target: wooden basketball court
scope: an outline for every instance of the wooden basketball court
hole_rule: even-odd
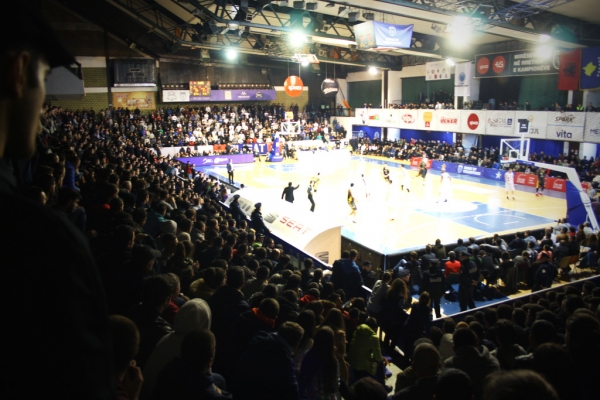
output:
[[[417,176],[417,170],[404,165],[410,177],[410,193],[401,189],[401,163],[379,157],[363,156],[352,156],[347,161],[323,162],[286,160],[282,163],[269,163],[256,161],[252,164],[234,165],[236,186],[242,183],[249,187],[258,188],[264,193],[264,198],[281,199],[283,189],[289,182],[300,187],[295,192],[295,206],[310,210],[310,203],[307,197],[307,187],[312,177],[320,173],[320,182],[314,195],[316,206],[315,213],[324,218],[333,218],[343,226],[342,236],[383,254],[391,254],[419,248],[438,239],[443,243],[455,243],[458,238],[481,237],[539,228],[555,225],[555,220],[566,216],[566,200],[550,196],[536,197],[534,193],[516,191],[515,200],[506,198],[503,182],[498,182],[452,174],[450,194],[447,203],[440,198],[440,171],[429,171],[425,180]],[[350,209],[347,203],[347,193],[351,183],[358,211],[354,222],[349,216]],[[225,182],[228,176],[224,165],[205,169],[210,175],[219,175]],[[384,161],[389,166],[392,185],[384,182],[382,170]],[[360,175],[365,177],[366,189]]]

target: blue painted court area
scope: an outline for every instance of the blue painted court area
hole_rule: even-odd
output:
[[[298,165],[299,164],[296,163],[292,164],[270,164],[266,166],[269,168],[277,171],[284,172],[293,172],[297,171],[297,167]]]
[[[439,208],[428,205],[425,207],[417,207],[415,211],[441,219],[450,221],[489,233],[510,230],[519,230],[538,225],[552,224],[554,221],[551,219],[501,207],[477,202],[471,203],[472,207],[463,208],[454,206],[451,201],[450,203],[438,204]]]

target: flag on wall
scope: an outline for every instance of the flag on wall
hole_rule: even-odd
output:
[[[581,49],[575,49],[577,50],[561,52],[560,56],[558,82],[558,90],[578,90],[579,84],[581,61]]]
[[[600,47],[595,47],[593,48],[587,48],[583,49],[581,54],[580,77],[580,89],[596,89],[600,88]]]

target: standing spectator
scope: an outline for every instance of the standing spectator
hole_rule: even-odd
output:
[[[292,182],[289,182],[287,187],[283,190],[281,198],[284,199],[285,197],[285,201],[292,203],[294,202],[294,193],[293,195],[294,190],[299,189],[299,184],[295,187],[292,186]]]

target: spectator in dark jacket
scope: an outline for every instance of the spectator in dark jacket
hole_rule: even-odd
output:
[[[293,355],[303,336],[304,330],[297,324],[293,322],[284,322],[276,333],[258,332],[237,364],[235,379],[232,386],[232,390],[236,399],[246,400],[277,400],[281,399],[292,400],[299,400],[299,391]]]
[[[226,350],[232,329],[240,314],[251,309],[241,290],[245,282],[245,275],[244,270],[240,267],[235,266],[227,269],[227,279],[226,284],[218,288],[208,301],[213,316],[211,330],[215,335],[217,346],[217,352],[216,361],[214,365],[214,370],[228,378],[230,373],[228,360],[220,357],[222,351]]]

